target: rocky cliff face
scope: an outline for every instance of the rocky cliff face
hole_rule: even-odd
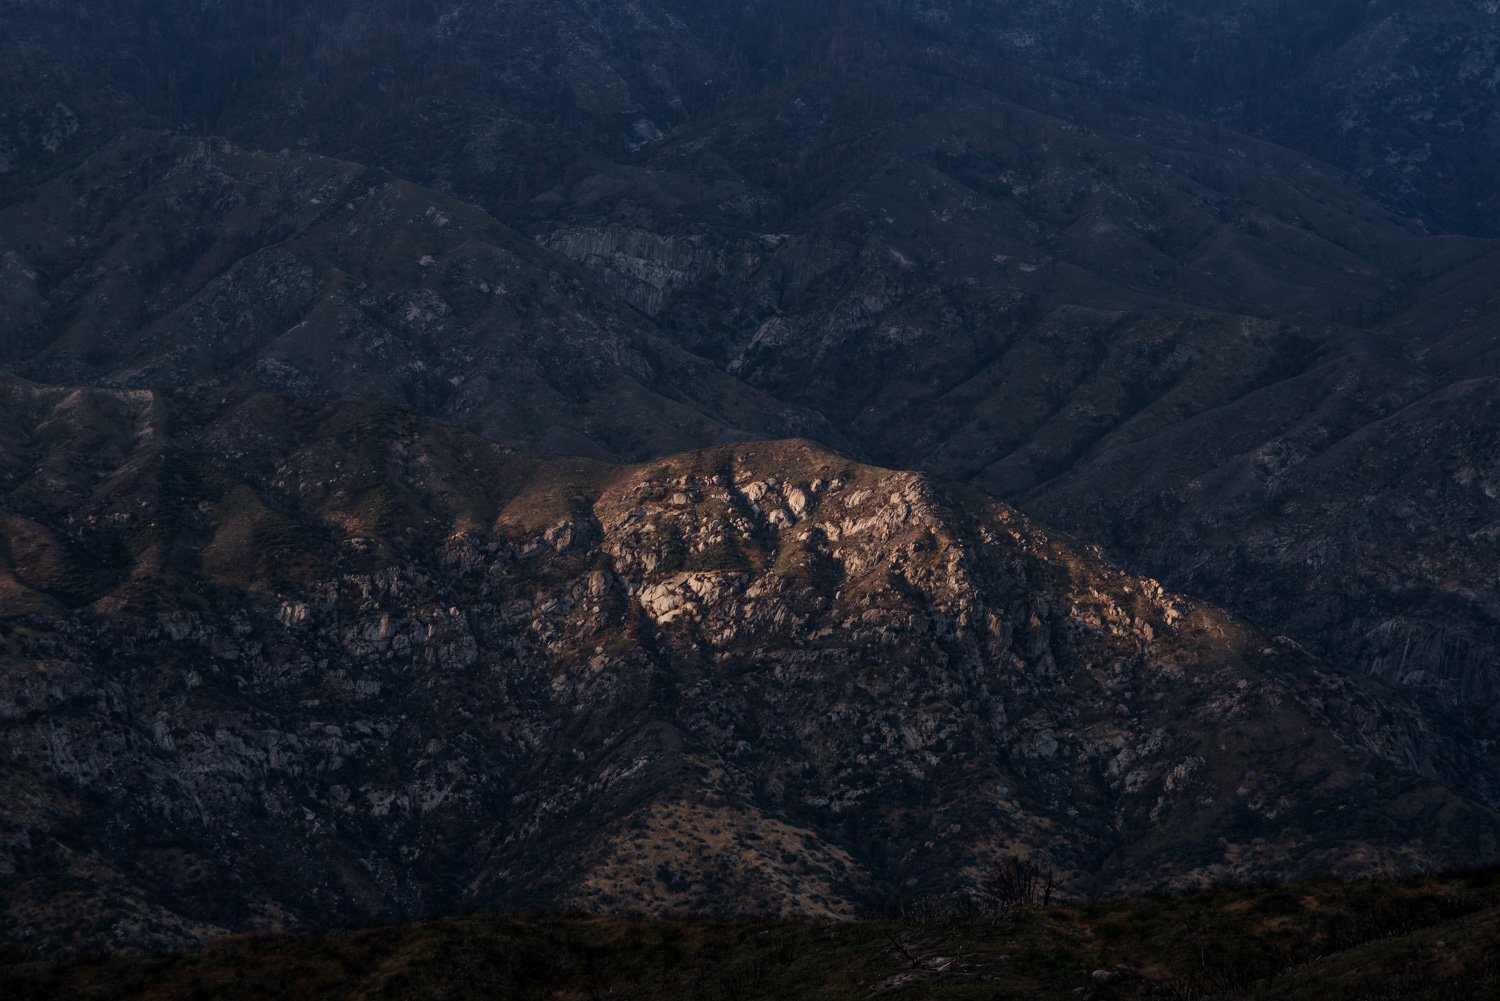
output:
[[[163,946],[236,929],[317,925],[479,907],[577,906],[651,912],[754,911],[840,916],[925,892],[965,892],[998,853],[1030,852],[1063,873],[1067,892],[1084,894],[1325,869],[1359,872],[1479,860],[1500,846],[1491,775],[1429,717],[1376,685],[1340,678],[1291,644],[1117,569],[1004,506],[918,475],[861,466],[803,442],[741,444],[632,467],[530,458],[397,411],[311,405],[240,393],[68,391],[7,384],[1,433],[5,774],[0,849],[6,937],[48,951],[100,945]]]
[[[1223,603],[1274,631],[1284,631],[1350,670],[1397,678],[1476,711],[1479,739],[1489,739],[1497,652],[1494,581],[1483,568],[1497,509],[1473,477],[1494,451],[1487,410],[1497,364],[1495,254],[1488,242],[1432,236],[1357,195],[1327,167],[1245,136],[1217,135],[1158,113],[1113,119],[1078,95],[1072,121],[1035,113],[1020,103],[958,92],[931,113],[908,116],[842,158],[839,194],[771,233],[705,207],[693,226],[663,225],[650,182],[601,171],[533,225],[541,241],[572,257],[698,352],[758,389],[822,412],[869,456],[971,482],[1087,539],[1176,588]],[[703,138],[686,129],[651,155],[664,174]],[[803,135],[825,125],[814,110],[802,110]]]

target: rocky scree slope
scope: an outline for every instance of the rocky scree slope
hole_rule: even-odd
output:
[[[802,434],[881,461],[966,480],[1097,543],[1173,588],[1225,604],[1346,671],[1399,683],[1406,696],[1355,685],[1417,719],[1382,754],[1489,801],[1497,684],[1495,400],[1497,258],[1492,243],[1427,235],[1435,227],[1483,228],[1494,158],[1455,159],[1485,149],[1493,10],[1462,4],[1214,4],[987,5],[980,24],[952,4],[740,6],[727,25],[705,5],[532,3],[528,5],[38,3],[5,3],[0,96],[0,291],[6,367],[36,379],[124,386],[224,384],[409,405],[525,448],[631,460],[736,438]],[[19,608],[88,609],[198,607],[201,533],[167,559],[119,532],[68,550],[60,512],[23,521]],[[272,563],[247,544],[223,550],[275,595],[338,579],[348,553],[317,517],[273,497]],[[857,847],[825,824],[816,836],[850,854],[847,902],[887,893],[909,848]],[[420,893],[330,891],[341,903],[310,905],[301,886],[296,914],[362,913]],[[1187,94],[1171,92],[1138,53],[1191,51]],[[127,124],[225,133],[281,156],[121,128]],[[586,867],[566,853],[538,900],[574,899]],[[389,501],[380,491],[349,496],[341,525],[381,514]],[[1354,169],[1351,175],[1228,127],[1277,138]],[[300,440],[269,421],[265,449]],[[1391,53],[1414,54],[1407,74],[1387,74]],[[663,882],[676,906],[700,891]],[[430,183],[419,188],[349,158]],[[367,573],[399,550],[372,549]]]
[[[968,893],[997,855],[1027,851],[1062,875],[1066,893],[1087,894],[1324,870],[1362,873],[1483,860],[1500,848],[1492,766],[1395,693],[1330,672],[1295,646],[1119,570],[1001,504],[922,476],[862,466],[801,441],[730,445],[633,466],[529,457],[403,411],[225,391],[65,390],[8,382],[0,399],[0,730],[2,937],[45,954],[105,946],[163,947],[239,930],[310,927],[479,908],[566,907],[655,913],[737,911],[840,917],[926,893]]]

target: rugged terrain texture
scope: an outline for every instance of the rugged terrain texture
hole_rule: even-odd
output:
[[[905,916],[834,924],[787,920],[687,921],[487,916],[312,936],[266,936],[220,943],[171,956],[117,956],[0,967],[0,989],[29,999],[202,997],[243,998],[513,998],[519,1001],[623,996],[670,1000],[811,1001],[828,998],[879,997],[911,1001],[989,1001],[994,998],[1109,1001],[1148,997],[1224,998],[1230,1001],[1352,1001],[1396,997],[1425,1001],[1490,1001],[1500,986],[1500,959],[1492,948],[1500,929],[1500,882],[1494,869],[1395,881],[1319,881],[1051,906],[989,907],[952,913],[913,908]]]
[[[1493,404],[1500,386],[1499,259],[1491,242],[1428,235],[1421,224],[1365,199],[1338,172],[1286,149],[1078,90],[1009,99],[960,85],[939,102],[826,154],[838,167],[803,167],[833,189],[764,236],[708,211],[689,227],[662,226],[644,181],[611,201],[604,176],[581,184],[531,225],[539,240],[591,268],[620,297],[755,388],[821,412],[869,457],[970,482],[1084,538],[1176,588],[1226,604],[1272,631],[1286,632],[1351,671],[1389,676],[1477,712],[1482,733],[1493,734],[1500,618],[1493,549],[1497,504]],[[686,127],[656,146],[649,162],[657,179],[725,139]],[[812,101],[780,113],[814,136],[838,118]]]
[[[1493,846],[1500,694],[1500,283],[1496,8],[1492,2],[750,2],[0,0],[0,367],[9,377],[0,441],[4,648],[6,927],[41,948],[182,942],[222,928],[297,926],[476,906],[566,905],[671,912],[735,899],[751,910],[845,915],[916,887],[960,891],[997,849],[1043,851],[1077,893],[1324,868],[1377,869],[1483,857]]]
[[[130,132],[0,213],[1,356],[24,376],[60,384],[257,386],[319,398],[352,398],[414,406],[514,444],[587,455],[640,457],[733,438],[813,433],[836,436],[826,423],[755,391],[676,347],[594,291],[577,269],[507,229],[478,209],[360,166],[304,154],[249,154],[225,142]]]
[[[0,433],[1,524],[4,938],[47,952],[97,945],[164,946],[244,928],[292,928],[470,908],[581,907],[654,913],[735,911],[845,917],[915,892],[971,892],[996,856],[1029,852],[1062,874],[1064,894],[1086,894],[1323,870],[1366,872],[1483,860],[1500,849],[1493,766],[1380,685],[1341,678],[1292,645],[1122,571],[981,495],[944,489],[921,475],[864,467],[802,442],[740,444],[631,467],[530,458],[400,411],[320,405],[246,393],[68,390],[6,384]]]
[[[0,116],[0,174],[25,174],[35,162],[110,132],[119,123],[190,128],[276,149],[302,139],[322,152],[382,165],[404,176],[488,198],[529,198],[554,183],[582,153],[612,157],[650,144],[676,127],[751,106],[821,94],[869,123],[891,109],[929,100],[937,77],[958,77],[1002,89],[1070,80],[1112,95],[1125,95],[1305,150],[1350,172],[1368,192],[1435,220],[1442,229],[1497,233],[1500,223],[1492,166],[1500,150],[1500,11],[1486,0],[1098,0],[973,3],[966,0],[854,0],[814,6],[789,0],[646,0],[618,6],[585,0],[467,3],[251,0],[235,4],[181,0],[7,0]]]
[[[405,4],[10,2],[7,6],[0,139],[1,364],[30,379],[143,386],[202,382],[401,402],[520,447],[629,460],[742,437],[808,435],[849,454],[965,480],[1096,543],[1139,570],[1289,635],[1346,670],[1392,678],[1473,713],[1479,740],[1494,734],[1500,634],[1494,565],[1493,400],[1499,355],[1494,244],[1435,232],[1495,233],[1497,11],[1475,3],[869,3]],[[163,138],[128,127],[227,134],[244,148]]]
[[[912,109],[889,127],[860,131],[815,102],[744,112],[717,126],[685,125],[625,162],[581,161],[572,180],[507,211],[530,241],[477,207],[364,167],[299,153],[254,154],[220,142],[133,131],[0,210],[1,364],[33,380],[125,386],[225,385],[406,404],[520,448],[633,460],[737,438],[809,435],[846,453],[968,481],[1086,539],[1177,589],[1216,601],[1351,671],[1387,677],[1472,712],[1480,740],[1494,733],[1500,633],[1495,565],[1497,252],[1485,241],[1433,235],[1355,192],[1337,172],[1293,152],[1141,106],[1110,105],[1085,90],[1008,100],[964,84],[939,105]],[[832,126],[849,140],[835,149],[776,145]],[[744,169],[770,156],[797,165],[785,179],[759,180]],[[1031,110],[1031,99],[1066,108],[1071,118]],[[790,197],[832,185],[806,205]]]

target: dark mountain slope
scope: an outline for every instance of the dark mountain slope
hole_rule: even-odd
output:
[[[1069,79],[1104,92],[1127,95],[1299,148],[1351,171],[1371,193],[1448,229],[1495,234],[1500,224],[1492,181],[1500,129],[1495,100],[1500,70],[1500,12],[1462,0],[1124,2],[1117,0],[999,3],[861,0],[811,6],[786,0],[650,0],[624,5],[572,0],[495,4],[256,0],[235,4],[161,0],[8,0],[0,130],[0,175],[112,131],[119,122],[227,135],[248,145],[276,148],[304,138],[320,152],[365,162],[494,204],[534,194],[563,177],[582,151],[617,157],[684,123],[704,123],[768,97],[831,92],[866,119],[943,93],[911,74],[957,75],[1003,90],[1035,80]]]
[[[679,921],[490,916],[303,936],[265,936],[222,942],[175,955],[97,957],[0,967],[0,988],[35,1000],[88,996],[99,1001],[212,994],[217,997],[504,998],[532,1001],[561,997],[634,996],[670,1001],[726,996],[755,1001],[795,1001],[869,995],[912,1001],[961,1001],[999,996],[1027,1001],[1073,996],[1100,1001],[1157,996],[1324,1001],[1395,996],[1433,1001],[1486,1001],[1500,984],[1500,963],[1491,947],[1500,931],[1496,872],[1487,870],[1396,881],[1319,882],[1216,889],[1204,892],[1045,907],[989,907],[955,914],[914,907],[910,916],[834,924],[792,921]]]
[[[1235,404],[1105,455],[1045,485],[1028,499],[1027,507],[1130,555],[1138,565],[1159,570],[1178,588],[1228,601],[1345,664],[1476,708],[1475,734],[1494,733],[1500,610],[1494,577],[1500,486],[1494,459],[1499,456],[1500,382],[1490,377],[1456,383],[1427,394],[1342,358],[1318,374],[1357,383],[1379,403],[1361,411],[1329,401],[1324,380],[1310,377],[1263,390]],[[1227,458],[1215,466],[1190,459],[1203,441],[1218,441]]]
[[[1465,744],[1381,686],[1342,679],[1291,646],[1115,569],[994,502],[911,475],[860,466],[804,443],[764,443],[697,452],[634,468],[529,458],[398,411],[317,405],[225,392],[74,391],[7,385],[3,442],[4,825],[5,937],[40,949],[180,943],[231,929],[293,927],[465,909],[569,905],[654,912],[726,910],[844,916],[914,888],[962,891],[998,852],[1035,850],[1058,869],[1070,894],[1319,870],[1371,872],[1482,859],[1500,849],[1500,817],[1472,797],[1496,798]]]
[[[1471,534],[1496,521],[1484,491],[1446,497],[1440,523],[1469,526],[1461,532],[1403,530],[1393,547],[1351,543],[1314,557],[1326,512],[1361,507],[1354,453],[1326,448],[1404,411],[1408,441],[1486,442],[1487,427],[1437,403],[1461,380],[1495,373],[1493,245],[1427,233],[1450,214],[1406,219],[1360,191],[1394,192],[1386,163],[1327,150],[1321,139],[1403,143],[1413,117],[1473,151],[1486,109],[1486,9],[1453,5],[1228,4],[954,5],[743,5],[727,20],[716,7],[548,3],[462,7],[319,5],[92,11],[89,31],[119,27],[119,50],[87,60],[88,45],[11,77],[18,94],[88,95],[76,149],[118,121],[184,122],[164,79],[148,85],[125,68],[156,65],[185,38],[213,127],[273,149],[300,141],[467,193],[546,247],[583,264],[607,295],[555,288],[557,337],[444,277],[416,273],[403,249],[342,247],[341,219],[321,221],[299,249],[315,272],[354,273],[382,302],[321,277],[313,323],[239,308],[250,299],[305,306],[265,254],[225,274],[238,307],[218,292],[159,321],[119,307],[120,290],[87,285],[98,251],[56,227],[6,265],[13,336],[45,349],[12,370],[44,380],[251,384],[411,403],[505,440],[593,455],[636,458],[746,434],[808,434],[879,461],[965,479],[1093,540],[1146,571],[1295,637],[1352,671],[1398,672],[1489,712],[1498,670],[1493,580],[1469,578]],[[113,229],[169,227],[215,250],[133,276],[124,300],[172,305],[228,259],[218,221],[125,213]],[[1427,462],[1399,461],[1379,491],[1391,509],[1421,509],[1432,483],[1467,474],[1418,443]],[[1284,505],[1239,472],[1271,456],[1284,483],[1317,453],[1327,503]],[[82,23],[62,6],[12,5],[16,44],[43,53]],[[1412,178],[1437,186],[1387,204],[1452,203],[1488,175],[1457,173],[1437,152]],[[1407,78],[1377,77],[1386,60],[1356,58],[1366,37],[1430,49]],[[34,177],[76,153],[36,115]],[[254,349],[201,351],[200,327],[253,327]],[[1221,126],[1223,121],[1300,143],[1351,168],[1351,173]],[[1257,536],[1274,521],[1290,539],[1243,558],[1222,540]],[[115,185],[108,155],[73,169],[68,184]],[[529,269],[558,271],[548,259],[486,234]],[[1361,108],[1353,133],[1329,123],[1347,98]],[[7,220],[40,210],[22,184]],[[31,270],[57,287],[37,290],[17,277]],[[1441,410],[1442,429],[1410,422]],[[444,196],[403,188],[432,207]]]
[[[1041,851],[1078,893],[1328,869],[1377,871],[1493,857],[1500,604],[1496,597],[1496,245],[1439,231],[1491,232],[1489,7],[1447,3],[747,4],[630,3],[100,3],[0,2],[0,363],[9,373],[93,390],[8,383],[0,444],[0,563],[6,928],[41,948],[182,942],[223,929],[312,925],[487,906],[849,914],[909,891],[964,889],[998,851]],[[854,463],[807,443],[746,444],[660,459],[683,448],[792,434],[987,490],[1093,542],[1195,601],[1122,571],[977,492]],[[1370,53],[1419,54],[1404,76]]]
[[[0,363],[27,377],[60,383],[91,382],[120,386],[227,385],[268,387],[305,395],[399,403],[452,418],[494,439],[580,454],[638,457],[749,435],[812,433],[836,442],[839,435],[811,415],[777,403],[680,350],[593,289],[584,274],[474,208],[369,168],[300,154],[251,154],[222,142],[131,132],[0,213],[0,278],[8,306],[0,315]]]
[[[1494,454],[1491,384],[1465,381],[1496,374],[1495,254],[1485,242],[1431,236],[1355,194],[1337,173],[1286,150],[1140,108],[1127,118],[1078,93],[1067,121],[971,91],[950,95],[944,110],[908,116],[841,154],[838,189],[778,235],[759,234],[712,205],[666,208],[675,168],[724,143],[690,131],[661,145],[646,172],[601,171],[546,204],[538,238],[594,269],[614,291],[750,383],[823,412],[873,456],[971,481],[1093,541],[1186,592],[1206,595],[1352,669],[1400,678],[1491,713],[1500,654],[1489,538],[1500,514],[1479,481]],[[778,135],[815,136],[824,119],[814,105],[790,112]],[[686,228],[663,219],[689,210],[702,220]],[[797,150],[763,146],[762,155],[796,161]]]
[[[1014,60],[1044,72],[1175,108],[1201,120],[1259,134],[1348,169],[1368,193],[1451,230],[1495,235],[1500,218],[1493,167],[1500,149],[1500,11],[1489,4],[1449,0],[1313,0],[1296,4],[1275,0],[1077,0],[1062,4],[1036,0],[977,4],[928,0],[898,4],[941,32],[947,43],[998,66]]]

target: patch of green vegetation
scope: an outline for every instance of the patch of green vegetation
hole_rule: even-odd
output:
[[[834,561],[816,549],[794,539],[786,539],[778,550],[772,569],[773,573],[799,588],[813,588],[827,591],[836,588],[839,571]]]
[[[801,549],[794,541],[788,540],[779,548],[772,570],[774,574],[783,578],[794,579],[800,566],[805,562],[805,555]]]
[[[657,565],[653,573],[658,576],[665,576],[682,572],[688,568],[688,554],[686,546],[680,538],[675,535],[671,535],[664,540],[660,546]]]
[[[373,532],[384,526],[386,520],[395,506],[395,499],[391,491],[384,486],[377,486],[361,492],[353,502],[353,512],[365,531]]]
[[[625,656],[637,648],[638,642],[627,636],[618,636],[608,641],[604,646],[604,653],[606,657],[616,658]]]
[[[744,554],[729,536],[725,536],[714,540],[686,561],[687,569],[700,572],[739,572],[749,569],[749,562]]]

